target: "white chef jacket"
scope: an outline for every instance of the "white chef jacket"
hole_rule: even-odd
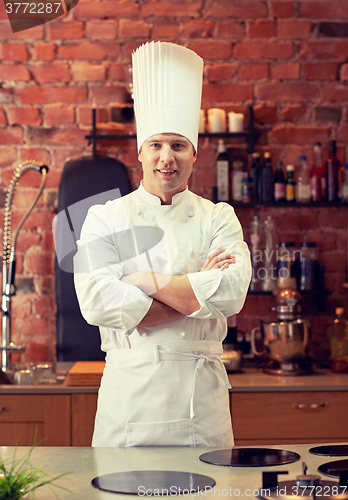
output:
[[[99,326],[101,337],[101,348],[107,353],[106,364],[99,393],[93,446],[189,445],[216,446],[233,444],[228,397],[228,379],[220,357],[222,350],[221,343],[227,332],[227,317],[238,313],[243,306],[251,276],[250,254],[242,234],[242,229],[232,207],[224,203],[215,204],[194,194],[187,189],[173,196],[172,205],[161,205],[161,199],[147,192],[141,184],[138,189],[125,197],[92,207],[89,211],[81,232],[77,253],[74,260],[76,290],[82,314],[88,323]],[[151,306],[153,299],[138,288],[120,281],[120,277],[138,270],[145,270],[170,275],[186,274],[199,303],[199,309],[190,315],[154,326],[137,327]],[[199,272],[208,254],[219,248],[223,248],[235,256],[236,262],[223,271],[219,269]],[[148,236],[138,239],[139,230]]]

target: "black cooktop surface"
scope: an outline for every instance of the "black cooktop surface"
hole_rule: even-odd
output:
[[[310,453],[315,455],[330,456],[348,456],[348,445],[322,445],[324,446],[319,446],[311,448],[309,451]]]
[[[262,448],[228,448],[230,449],[218,450],[202,454],[199,458],[202,461],[213,465],[239,467],[253,467],[276,466],[295,462],[300,459],[300,455],[294,452],[285,450]]]
[[[341,470],[348,470],[348,459],[344,459],[346,460],[340,460],[328,462],[323,464],[318,467],[318,471],[323,474],[332,477],[339,477],[339,474],[336,472],[330,472],[328,471]]]
[[[171,496],[182,495],[186,496],[193,492],[203,491],[207,488],[213,487],[216,483],[214,479],[208,476],[193,473],[177,471],[139,470],[141,471],[128,471],[108,474],[94,478],[91,483],[96,488],[105,491],[116,493],[132,494],[142,496],[160,496],[167,495]]]

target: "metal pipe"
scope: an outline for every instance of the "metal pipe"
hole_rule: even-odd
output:
[[[2,329],[0,350],[1,354],[1,369],[4,373],[10,369],[10,353],[16,351],[24,351],[24,346],[18,345],[14,345],[11,340],[11,297],[16,294],[15,285],[16,244],[19,231],[40,197],[45,184],[48,167],[35,160],[29,160],[19,165],[15,171],[9,185],[6,197],[4,214],[3,259],[2,296],[2,300],[1,304],[2,314],[1,329]],[[42,174],[42,179],[37,196],[21,220],[12,239],[12,214],[11,209],[13,197],[20,178],[31,169],[36,170]]]

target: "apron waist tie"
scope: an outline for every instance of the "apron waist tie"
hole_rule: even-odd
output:
[[[203,355],[199,355],[196,357],[198,357],[195,369],[193,380],[193,386],[192,393],[190,401],[190,418],[192,419],[194,416],[193,403],[195,391],[197,377],[202,368],[204,364],[204,362],[208,359]]]
[[[225,388],[230,390],[231,386],[229,382],[227,373],[222,361],[220,355],[216,355],[210,358],[201,354],[196,356],[197,360],[194,375],[193,382],[193,386],[191,398],[190,403],[190,418],[194,417],[193,403],[197,378],[205,362],[212,362],[218,364],[223,364],[223,372],[225,380]]]
[[[204,345],[205,343],[201,341],[192,341],[186,343],[191,349],[204,351],[204,353],[194,353],[187,349],[180,350],[184,345],[171,345],[168,350],[168,343],[165,349],[163,345],[155,345],[140,349],[133,350],[123,349],[119,350],[115,349],[107,353],[107,359],[117,361],[121,363],[126,360],[147,358],[154,363],[158,363],[162,360],[169,359],[186,360],[193,359],[197,360],[194,372],[192,388],[192,392],[190,400],[190,419],[194,417],[193,401],[194,399],[197,378],[205,362],[222,365],[222,369],[221,373],[224,377],[225,381],[225,389],[231,389],[226,370],[221,359],[222,348],[221,343],[215,342],[211,342],[209,347]]]

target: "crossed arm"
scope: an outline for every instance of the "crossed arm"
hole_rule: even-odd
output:
[[[186,275],[173,275],[169,278],[167,275],[159,274],[154,275],[150,272],[144,272],[140,271],[130,275],[121,277],[121,281],[136,286],[144,292],[153,297],[153,301],[151,307],[138,326],[150,326],[177,319],[185,315],[189,315],[198,310],[200,306],[192,288],[189,280]],[[215,269],[225,270],[229,265],[234,263],[234,257],[223,249],[218,249],[208,256],[203,266],[199,272]]]

